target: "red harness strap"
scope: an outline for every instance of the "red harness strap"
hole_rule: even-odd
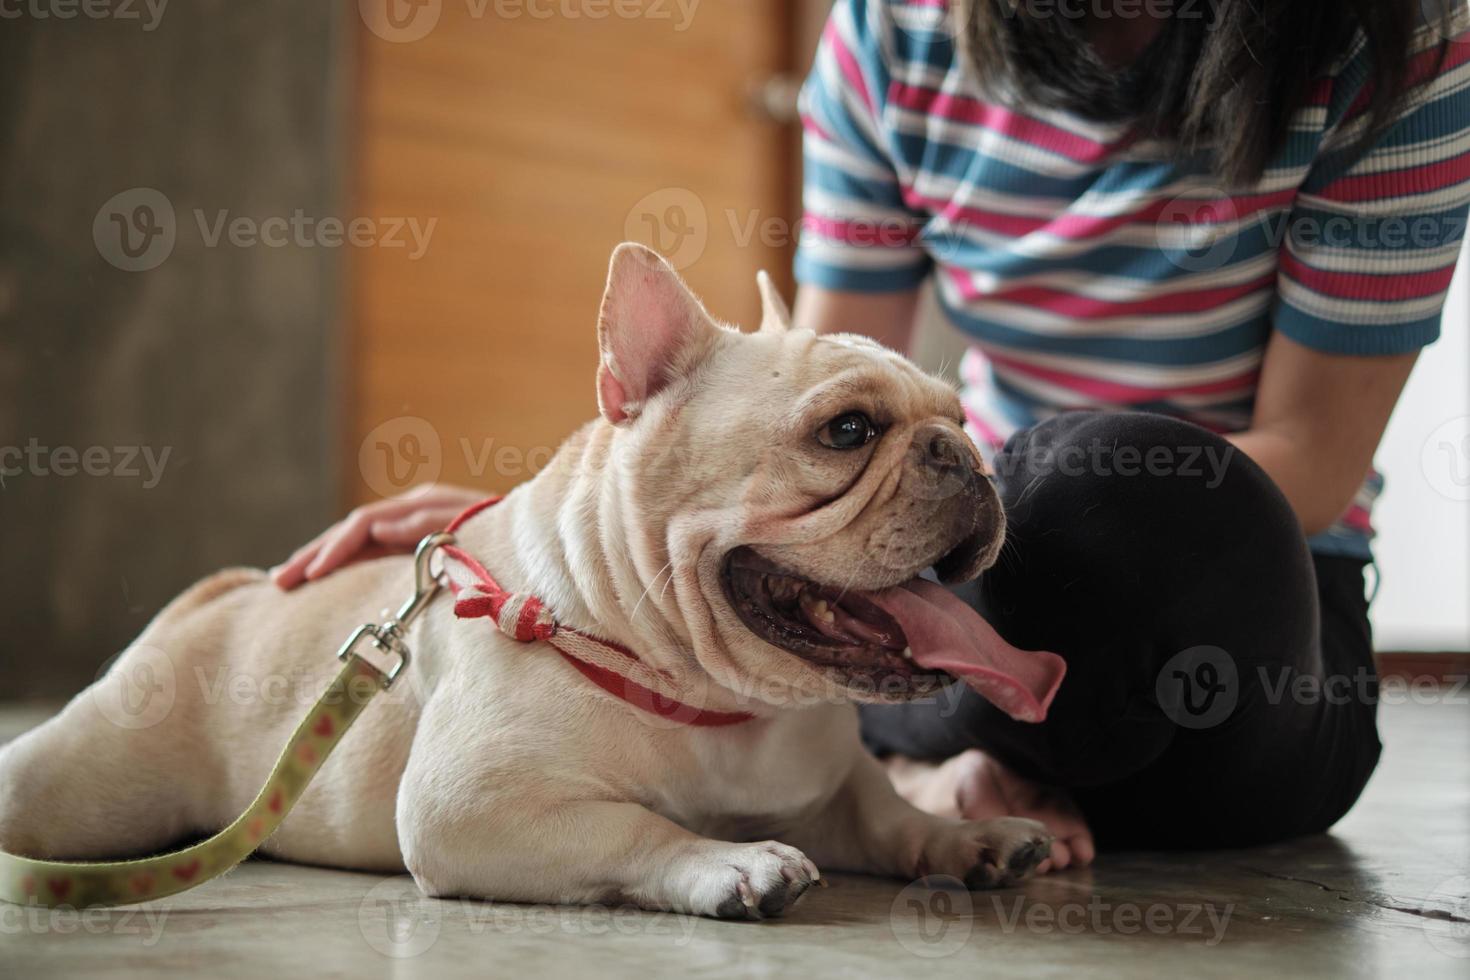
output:
[[[643,663],[631,650],[557,623],[550,612],[536,596],[505,591],[476,559],[458,547],[447,545],[441,549],[447,562],[458,564],[461,574],[451,576],[451,587],[456,594],[455,615],[460,618],[487,618],[505,635],[521,643],[545,642],[599,688],[642,710],[672,722],[703,727],[716,727],[741,723],[755,717],[748,713],[698,709],[656,689],[669,686],[667,674]],[[446,531],[454,533],[468,520],[504,498],[493,497],[470,506],[450,523]]]

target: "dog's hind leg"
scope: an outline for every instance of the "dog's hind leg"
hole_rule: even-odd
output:
[[[135,643],[103,677],[73,699],[60,714],[0,750],[0,850],[25,856],[59,859],[91,859],[135,856],[171,845],[192,829],[191,770],[187,763],[190,740],[168,658],[161,647]]]
[[[0,749],[0,850],[25,856],[58,859],[122,858],[156,851],[201,828],[202,796],[211,791],[200,770],[210,764],[198,736],[201,711],[208,710],[189,689],[192,665],[214,637],[207,625],[210,616],[190,616],[227,591],[260,577],[232,571],[206,579],[173,601],[103,675],[52,719]]]

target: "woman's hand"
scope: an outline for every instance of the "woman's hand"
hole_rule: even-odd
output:
[[[269,573],[278,588],[289,590],[307,581],[318,579],[347,564],[388,554],[410,552],[426,534],[443,529],[462,511],[487,496],[484,492],[460,487],[435,485],[426,492],[421,487],[410,490],[407,495],[379,501],[356,508],[345,518],[299,549]]]

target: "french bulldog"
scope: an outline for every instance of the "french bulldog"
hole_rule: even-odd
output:
[[[1015,650],[925,572],[945,581],[971,580],[998,557],[1006,519],[951,388],[870,339],[797,330],[769,278],[760,276],[764,321],[749,334],[716,322],[662,257],[628,243],[614,251],[599,320],[598,418],[572,436],[540,474],[458,528],[458,545],[508,590],[537,597],[558,623],[615,644],[666,683],[681,706],[738,722],[687,725],[609,693],[544,643],[517,642],[489,620],[457,617],[452,599],[435,600],[411,628],[408,679],[368,707],[263,851],[282,860],[412,875],[425,894],[542,903],[616,903],[716,917],[763,918],[786,912],[826,869],[910,878],[948,874],[978,888],[1018,882],[1048,856],[1050,839],[1041,823],[1016,817],[970,822],[928,815],[904,802],[860,743],[854,703],[932,696],[959,677],[1018,719],[1039,720],[1062,678],[1059,657]],[[290,593],[277,590],[259,570],[225,570],[196,584],[162,610],[114,666],[54,718],[0,752],[0,849],[39,858],[91,859],[143,855],[225,826],[246,807],[315,694],[309,681],[336,673],[331,654],[354,625],[374,618],[412,582],[408,557],[359,563]],[[142,671],[169,700],[147,724],[118,724],[117,705]]]

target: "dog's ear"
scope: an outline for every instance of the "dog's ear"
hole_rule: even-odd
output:
[[[757,276],[758,285],[762,302],[763,312],[758,333],[784,333],[790,328],[791,316],[789,309],[770,277],[765,271],[761,269]]]
[[[721,330],[674,270],[657,252],[636,243],[623,243],[613,252],[606,291],[602,302],[598,331],[601,361],[598,373],[598,397],[601,414],[614,425],[636,417],[649,399],[696,367],[713,345]]]

